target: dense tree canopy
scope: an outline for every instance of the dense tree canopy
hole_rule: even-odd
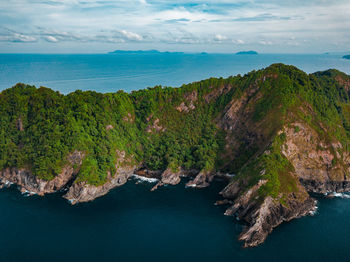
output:
[[[225,132],[218,127],[217,120],[223,114],[224,109],[233,98],[239,98],[245,90],[267,74],[277,76],[260,83],[261,98],[254,105],[253,121],[258,122],[267,118],[278,106],[281,122],[284,113],[303,101],[310,103],[317,114],[317,119],[327,124],[337,138],[346,144],[350,134],[350,113],[348,91],[334,79],[336,75],[348,76],[334,70],[307,75],[294,67],[277,64],[265,69],[242,76],[224,78],[212,78],[175,88],[157,86],[143,90],[126,93],[122,91],[102,94],[91,91],[76,91],[65,96],[45,87],[38,88],[23,84],[19,84],[0,93],[0,170],[9,167],[25,167],[31,170],[34,175],[49,180],[59,173],[67,161],[66,156],[75,150],[84,151],[86,155],[77,178],[94,185],[104,184],[108,172],[115,173],[116,150],[125,151],[128,158],[135,163],[141,163],[150,170],[163,170],[169,167],[173,169],[180,167],[201,170],[215,170],[222,166],[221,154],[225,149]],[[235,170],[243,165],[249,157],[244,155],[253,155],[257,149],[243,147],[241,156],[230,169]],[[316,120],[304,115],[305,119],[311,122]],[[338,129],[339,124],[345,129]]]

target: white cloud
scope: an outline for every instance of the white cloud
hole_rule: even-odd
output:
[[[124,30],[117,30],[119,31],[115,31],[121,34],[121,37],[127,40],[136,41],[142,41],[143,39],[144,38],[140,35],[136,33]]]
[[[59,41],[56,37],[52,36],[45,36],[44,39],[49,42],[56,43]]]
[[[242,39],[240,39],[234,40],[234,43],[239,44],[245,44],[245,41],[241,40]]]
[[[272,45],[273,43],[271,41],[261,40],[258,42],[262,45]]]
[[[101,50],[102,43],[138,44],[140,49],[147,44],[152,44],[155,49],[160,44],[180,44],[192,45],[194,51],[214,45],[219,51],[232,50],[232,45],[236,46],[240,45],[252,49],[263,48],[277,52],[283,52],[286,45],[291,45],[288,51],[301,50],[301,46],[293,50],[293,43],[298,43],[307,51],[314,51],[316,46],[325,49],[347,49],[350,44],[350,37],[348,33],[350,26],[350,4],[349,0],[312,0],[308,1],[296,0],[251,0],[247,1],[239,0],[196,0],[190,1],[180,0],[171,3],[166,0],[19,0],[0,1],[0,24],[4,27],[12,29],[8,31],[0,30],[0,42],[35,42],[49,45],[56,42],[55,47],[60,45],[68,47],[74,43],[96,43],[95,50]],[[307,42],[300,40],[304,38]],[[2,44],[1,49],[6,45]]]
[[[214,41],[219,41],[220,42],[228,39],[227,38],[227,37],[223,35],[219,34],[216,34],[214,37]]]
[[[21,34],[17,33],[14,33],[10,39],[11,39],[11,42],[35,42],[37,39],[35,37]]]
[[[36,42],[37,40],[37,38],[33,36],[32,36],[17,32],[13,30],[7,29],[9,28],[0,27],[0,41],[3,42],[10,42],[25,43]]]

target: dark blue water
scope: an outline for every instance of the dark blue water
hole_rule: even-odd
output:
[[[211,77],[227,77],[231,75],[241,74],[268,66],[273,63],[281,62],[294,65],[309,73],[330,68],[335,68],[350,74],[350,60],[342,59],[341,55],[278,55],[274,54],[248,55],[210,54],[205,55],[195,54],[168,54],[120,55],[104,54],[92,55],[64,55],[0,54],[0,90],[8,88],[19,82],[22,82],[39,86],[46,86],[64,93],[69,93],[77,89],[86,90],[94,90],[100,92],[114,92],[120,89],[127,91],[158,85],[177,86],[187,83]]]
[[[154,192],[150,192],[151,184],[136,184],[131,180],[125,186],[115,189],[107,195],[92,202],[73,206],[68,204],[59,193],[41,197],[24,197],[14,188],[0,190],[0,262],[9,261],[196,261],[350,261],[349,243],[350,229],[350,199],[320,199],[318,213],[313,217],[306,217],[283,224],[274,231],[263,245],[252,249],[242,249],[237,238],[243,226],[231,218],[223,215],[224,207],[213,206],[214,202],[219,199],[218,193],[224,186],[217,183],[203,190],[185,189],[183,185],[163,187]],[[272,63],[281,62],[295,65],[308,72],[335,68],[350,74],[350,61],[335,55],[260,55],[256,56],[171,54],[154,55],[6,55],[0,54],[0,90],[8,88],[18,82],[47,86],[63,93],[68,93],[77,89],[110,92],[122,89],[129,91],[159,84],[175,86],[213,76],[229,76],[264,67]]]
[[[150,192],[152,185],[147,183],[136,184],[130,180],[127,185],[115,189],[107,195],[92,202],[71,207],[58,193],[44,197],[24,197],[14,188],[0,190],[0,204],[1,208],[0,223],[0,261],[206,261],[350,261],[348,238],[350,231],[350,199],[320,199],[319,204],[319,212],[313,217],[306,217],[284,224],[276,229],[262,246],[251,249],[243,249],[237,239],[242,226],[232,218],[223,215],[224,208],[212,205],[218,198],[217,193],[223,185],[217,183],[204,190],[185,189],[183,184],[173,187],[164,187],[154,192]]]

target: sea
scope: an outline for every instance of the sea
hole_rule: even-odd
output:
[[[349,237],[350,233],[350,200],[347,195],[340,194],[334,198],[326,198],[317,194],[318,208],[315,214],[283,223],[272,232],[263,244],[257,247],[244,249],[238,239],[239,234],[245,225],[241,222],[224,215],[225,207],[213,205],[220,197],[218,193],[225,185],[218,181],[203,189],[185,188],[185,181],[176,186],[164,186],[151,193],[152,183],[133,178],[123,186],[113,189],[110,193],[91,202],[71,206],[62,196],[64,192],[53,193],[44,197],[23,195],[13,186],[0,190],[0,262],[15,261],[49,261],[192,261],[242,261],[246,262],[281,261],[350,261]],[[38,86],[45,86],[65,94],[78,90],[93,90],[99,92],[115,92],[121,89],[128,92],[157,85],[178,87],[183,84],[211,77],[226,77],[263,68],[273,63],[282,63],[294,65],[308,73],[334,68],[350,75],[350,60],[342,59],[342,55],[330,54],[314,55],[270,54],[248,55],[218,54],[174,54],[170,53],[150,54],[67,54],[63,55],[31,54],[0,54],[0,91],[9,88],[19,82]]]

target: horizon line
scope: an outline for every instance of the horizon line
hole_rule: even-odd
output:
[[[211,54],[224,55],[240,55],[245,56],[268,55],[335,55],[350,54],[350,51],[341,51],[309,52],[292,52],[288,53],[278,52],[275,53],[271,52],[259,52],[255,50],[243,50],[235,52],[213,52],[201,51],[197,52],[175,51],[163,51],[154,49],[136,50],[125,50],[120,49],[112,51],[106,52],[81,53],[75,52],[61,52],[57,53],[45,52],[0,52],[0,55],[119,55],[113,52],[117,51],[126,52],[147,52],[156,51],[160,53],[165,53],[196,54],[204,54],[202,55],[208,54],[213,55]],[[247,52],[250,51],[256,51],[258,54],[236,54],[242,52]]]

